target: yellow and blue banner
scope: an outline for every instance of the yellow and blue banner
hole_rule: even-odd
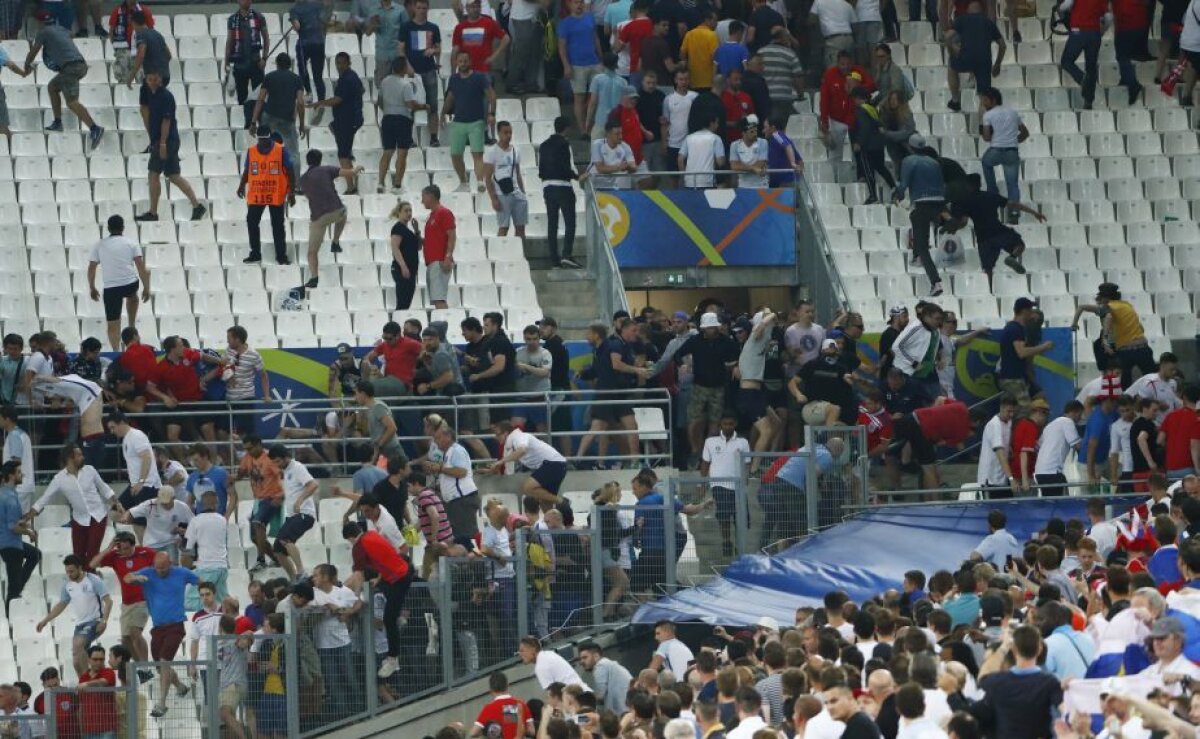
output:
[[[754,266],[795,265],[794,191],[790,189],[738,189],[696,190],[600,191],[596,196],[598,209],[619,268]]]

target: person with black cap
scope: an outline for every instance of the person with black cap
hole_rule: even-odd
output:
[[[1096,315],[1102,319],[1103,335],[1096,340],[1098,357],[1101,350],[1108,355],[1115,355],[1121,363],[1121,387],[1126,391],[1134,381],[1133,370],[1138,369],[1142,375],[1154,372],[1156,368],[1153,354],[1136,310],[1129,302],[1122,299],[1122,293],[1117,284],[1106,282],[1100,285],[1095,296],[1095,304],[1082,304],[1077,307],[1070,329],[1077,330],[1080,317],[1086,312]]]
[[[966,192],[952,194],[949,199],[949,208],[940,215],[943,232],[954,233],[964,227],[969,218],[973,226],[982,269],[986,275],[991,290],[993,270],[1002,251],[1007,254],[1004,260],[1005,265],[1019,274],[1025,274],[1026,269],[1020,259],[1026,247],[1020,232],[1002,223],[998,214],[1003,208],[1027,212],[1041,222],[1045,222],[1046,218],[1043,213],[1020,202],[1012,201],[994,192],[982,191],[980,174],[969,174],[966,180]]]
[[[351,345],[344,342],[336,346],[337,357],[329,366],[329,396],[333,398],[353,396],[358,382],[362,376]]]
[[[1037,305],[1033,300],[1022,296],[1014,302],[1013,317],[1001,331],[999,340],[1000,350],[1000,359],[997,372],[997,385],[999,390],[1013,396],[1020,406],[1020,415],[1027,415],[1030,399],[1027,363],[1038,355],[1045,353],[1053,348],[1053,341],[1047,340],[1033,346],[1027,345],[1026,328]]]
[[[242,263],[251,264],[262,262],[259,224],[264,210],[269,209],[277,264],[284,265],[290,264],[286,249],[285,203],[290,206],[295,206],[295,182],[292,174],[295,170],[291,156],[282,143],[273,139],[271,129],[261,124],[257,130],[257,140],[255,146],[248,149],[236,195],[247,200],[247,225],[250,248],[250,254]]]

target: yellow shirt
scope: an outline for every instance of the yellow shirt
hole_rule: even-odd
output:
[[[689,74],[689,80],[691,88],[711,88],[715,72],[714,65],[714,56],[719,44],[719,40],[715,31],[703,24],[687,32],[681,44],[681,54],[686,55]]]
[[[276,642],[270,649],[270,656],[267,663],[278,671],[267,673],[264,682],[263,693],[270,695],[284,695],[285,693],[282,670],[283,648],[282,642]]]
[[[1128,302],[1120,300],[1109,300],[1107,307],[1112,316],[1112,328],[1113,340],[1116,348],[1122,348],[1141,341],[1145,338],[1143,327],[1134,308]]]

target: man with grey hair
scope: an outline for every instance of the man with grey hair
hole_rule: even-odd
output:
[[[669,721],[664,728],[663,733],[664,739],[695,739],[696,735],[696,730],[694,725],[689,720],[682,718],[676,718]]]

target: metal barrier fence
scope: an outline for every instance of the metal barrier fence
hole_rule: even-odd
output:
[[[490,430],[481,423],[520,417],[539,425],[537,433],[575,462],[594,465],[608,462],[631,466],[656,466],[670,464],[672,400],[665,388],[639,388],[626,391],[590,390],[555,391],[534,396],[515,393],[470,394],[432,399],[398,396],[376,398],[390,405],[397,427],[396,438],[413,458],[427,453],[429,442],[423,419],[436,413],[449,423],[478,461],[493,461],[497,452]],[[184,447],[194,440],[207,440],[226,462],[237,459],[240,436],[258,428],[263,419],[280,425],[273,441],[304,450],[298,458],[313,470],[327,469],[331,475],[358,465],[357,449],[372,442],[367,435],[366,408],[353,403],[353,399],[331,400],[326,398],[259,401],[206,401],[190,403],[185,411],[152,404],[142,413],[129,413],[132,422],[148,431],[156,445],[166,448],[174,457],[185,458]],[[46,482],[61,466],[57,457],[64,443],[79,441],[78,415],[24,407],[18,422],[34,439],[38,482]],[[621,443],[637,437],[637,430],[589,428],[589,411],[598,406],[631,404],[643,415],[644,431],[668,439],[660,450],[653,445],[633,444],[622,450]],[[103,474],[118,477],[123,473],[119,440],[107,436],[102,464],[96,465]],[[617,454],[572,454],[584,437],[615,441]],[[180,442],[170,442],[167,426],[181,426]],[[213,423],[212,439],[202,434],[203,420]]]

